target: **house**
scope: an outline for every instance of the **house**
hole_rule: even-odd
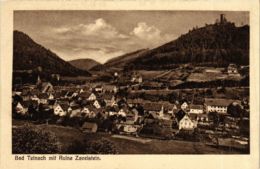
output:
[[[102,100],[103,98],[106,104],[106,106],[112,106],[116,104],[115,97],[114,95],[110,93],[107,93],[103,95],[102,98]]]
[[[69,105],[67,104],[57,104],[54,108],[54,114],[58,116],[66,116],[68,111]]]
[[[97,98],[97,96],[93,93],[91,93],[87,99],[87,100],[92,101],[96,100]]]
[[[79,94],[84,92],[84,90],[85,89],[81,88],[80,89],[78,92]]]
[[[62,92],[58,91],[56,91],[53,95],[55,99],[58,99],[62,97]]]
[[[157,114],[154,112],[152,112],[148,114],[149,115],[144,118],[144,123],[147,124],[151,124],[155,122],[155,121],[159,119]]]
[[[127,104],[131,107],[133,107],[141,104],[144,103],[144,100],[139,98],[134,98],[136,99],[127,99]]]
[[[81,107],[78,105],[73,105],[75,106],[71,106],[70,109],[69,114],[70,112],[70,117],[74,117],[82,115],[81,114]]]
[[[98,125],[96,123],[86,122],[82,125],[81,130],[85,133],[96,133],[98,128]]]
[[[109,117],[110,116],[118,115],[119,109],[117,106],[109,106],[111,107],[106,107],[106,111]]]
[[[67,91],[66,95],[65,93],[65,98],[72,98],[74,93],[73,91]]]
[[[38,87],[42,93],[50,93],[54,91],[53,86],[50,82],[42,82],[44,83],[40,83],[38,86]]]
[[[118,112],[117,114],[123,116],[121,117],[126,117],[128,111],[127,108],[121,108]]]
[[[185,100],[181,105],[181,109],[184,110],[186,110],[188,108],[188,104]]]
[[[102,93],[103,91],[103,86],[102,85],[98,85],[93,89],[97,92]]]
[[[90,112],[87,116],[89,118],[96,118],[98,114],[99,110],[98,112],[98,109],[97,109],[93,106],[88,108]]]
[[[103,87],[103,91],[109,93],[117,93],[118,89],[119,88],[115,85],[104,85]]]
[[[209,98],[205,98],[205,102],[204,102],[206,110],[207,113],[211,112],[215,112],[223,114],[226,114],[227,113],[227,109],[229,105],[233,103],[237,103],[237,104],[241,105],[241,102],[236,100],[226,99],[221,99]]]
[[[137,122],[138,118],[138,112],[135,108],[133,109],[126,114],[126,122],[124,123],[129,124],[135,124],[133,123]]]
[[[20,96],[22,97],[23,101],[26,101],[30,100],[30,89],[23,89]]]
[[[18,114],[25,115],[28,111],[28,107],[24,104],[23,104],[20,102],[19,101],[15,107],[15,112]]]
[[[50,109],[49,105],[47,103],[45,104],[41,104],[43,103],[39,104],[39,111],[42,112],[48,112]]]
[[[238,68],[236,64],[229,64],[228,68],[227,69],[228,74],[238,74]]]
[[[199,124],[208,124],[209,120],[208,115],[206,114],[198,114],[197,116],[197,120]]]
[[[179,110],[176,114],[175,112],[175,116],[178,122],[187,114],[184,110],[180,109],[182,110]]]
[[[33,101],[38,101],[36,102],[40,103],[40,101],[39,97],[35,94],[31,94],[30,100],[31,99]]]
[[[39,97],[39,102],[43,104],[47,104],[48,100],[49,97],[47,93],[41,93],[37,96]]]
[[[137,132],[140,127],[141,126],[135,125],[124,124],[120,126],[119,131],[121,128],[122,132],[129,134],[137,133]]]
[[[59,81],[60,79],[60,75],[58,74],[51,74],[52,79]]]
[[[54,95],[50,93],[48,99],[50,100],[54,99]]]
[[[179,130],[192,130],[197,127],[197,123],[196,122],[191,120],[190,117],[186,114],[179,122]]]
[[[131,82],[136,83],[142,83],[143,81],[143,79],[141,75],[134,74],[131,79]]]
[[[84,116],[88,115],[89,113],[90,115],[90,111],[88,107],[83,107],[81,110],[81,114]]]
[[[167,129],[172,129],[172,125],[173,121],[168,119],[160,119],[159,121],[159,125],[164,128]]]
[[[48,100],[48,104],[50,108],[50,109],[54,109],[54,108],[56,104],[56,100],[54,99],[50,100]]]
[[[202,114],[203,113],[203,109],[204,109],[203,105],[198,105],[192,104],[189,106],[190,110],[189,113],[194,114]]]
[[[149,112],[150,113],[156,113],[160,112],[162,108],[162,104],[149,102],[147,102],[143,104],[143,108],[144,110]]]
[[[95,118],[98,111],[96,111],[98,110],[93,107],[83,107],[81,110],[81,116],[91,118]]]
[[[101,101],[95,100],[93,104],[95,107],[96,108],[98,109],[101,108],[101,103],[99,102]]]
[[[88,99],[91,94],[91,92],[85,91],[81,92],[78,94],[78,96],[81,100],[82,99]]]

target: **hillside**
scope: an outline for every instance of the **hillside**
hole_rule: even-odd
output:
[[[107,61],[104,65],[108,67],[123,67],[128,63],[136,59],[143,54],[149,50],[147,49],[142,49],[140,50],[139,50],[129,53],[113,58]]]
[[[218,24],[207,25],[201,28],[195,28],[187,33],[181,36],[177,39],[154,49],[147,51],[137,58],[131,61],[126,64],[125,68],[140,69],[163,69],[174,68],[176,65],[181,64],[190,63],[195,65],[208,66],[216,66],[221,67],[226,66],[230,63],[235,63],[241,65],[249,65],[249,27],[248,25],[241,27],[237,27],[232,23],[228,22],[222,24],[218,23]]]
[[[22,32],[18,31],[14,31],[14,35],[13,38],[14,42],[13,51],[13,69],[16,70],[32,70],[38,68],[36,67],[41,67],[44,73],[58,73],[62,75],[70,76],[81,75],[86,76],[90,76],[90,73],[86,71],[76,68],[69,63],[63,60],[56,55],[56,54],[33,41],[30,37]]]
[[[102,65],[97,65],[90,69],[92,71],[102,71],[106,69],[106,70],[115,69],[123,69],[128,63],[132,62],[146,52],[150,50],[147,49],[142,49],[129,53],[127,53],[123,55],[115,57],[109,60],[105,63]]]
[[[77,68],[88,71],[89,70],[94,67],[100,65],[100,63],[92,59],[75,59],[77,60],[73,60],[69,61],[70,64]]]

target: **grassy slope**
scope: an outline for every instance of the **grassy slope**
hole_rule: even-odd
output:
[[[171,140],[152,140],[151,142],[144,144],[139,142],[118,138],[114,138],[107,134],[100,133],[88,135],[83,134],[77,129],[73,128],[54,125],[47,125],[43,124],[41,125],[37,125],[37,127],[41,128],[48,131],[54,132],[58,138],[62,145],[62,150],[64,150],[75,140],[82,141],[86,138],[95,140],[103,138],[106,138],[115,143],[120,155],[121,154],[229,154],[230,152],[222,150],[207,146],[202,143],[194,142],[183,141]],[[13,125],[18,126],[22,125],[26,122],[21,121],[13,120]],[[230,153],[240,153],[238,152],[234,151]]]

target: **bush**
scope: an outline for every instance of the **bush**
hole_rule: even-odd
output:
[[[86,144],[86,153],[89,154],[116,154],[118,153],[114,144],[110,141],[106,139],[102,139],[104,138],[101,139],[96,141],[91,141],[87,143]]]
[[[48,154],[59,153],[60,151],[60,147],[56,137],[53,133],[44,131],[40,129],[35,128],[31,128],[33,127],[29,125],[24,125],[24,126],[17,128],[13,128],[12,133],[12,152],[15,154]]]
[[[82,142],[76,140],[71,143],[67,149],[66,153],[69,154],[116,154],[118,153],[114,144],[110,141],[106,139],[102,138],[103,139],[93,141],[87,140],[85,140]]]
[[[86,152],[86,145],[83,143],[77,140],[74,140],[69,146],[67,149],[66,154],[85,154]]]

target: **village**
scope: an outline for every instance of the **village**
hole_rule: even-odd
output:
[[[198,142],[202,142],[210,146],[221,147],[232,147],[240,150],[247,151],[249,147],[249,103],[248,98],[242,99],[234,99],[205,97],[199,102],[195,102],[189,98],[182,97],[180,100],[170,101],[158,99],[157,100],[139,97],[133,97],[133,93],[144,90],[150,82],[145,82],[140,74],[134,73],[127,79],[123,78],[123,85],[118,72],[114,72],[113,84],[87,82],[83,85],[63,85],[65,86],[54,85],[50,82],[42,80],[39,74],[35,80],[35,84],[14,85],[13,90],[13,110],[12,114],[14,119],[19,120],[31,121],[37,124],[50,124],[74,127],[85,133],[106,132],[104,133],[123,135],[132,137],[173,140],[182,140]],[[227,73],[237,76],[238,72],[235,66],[232,64],[228,68]],[[55,75],[55,79],[59,80],[59,75]]]

